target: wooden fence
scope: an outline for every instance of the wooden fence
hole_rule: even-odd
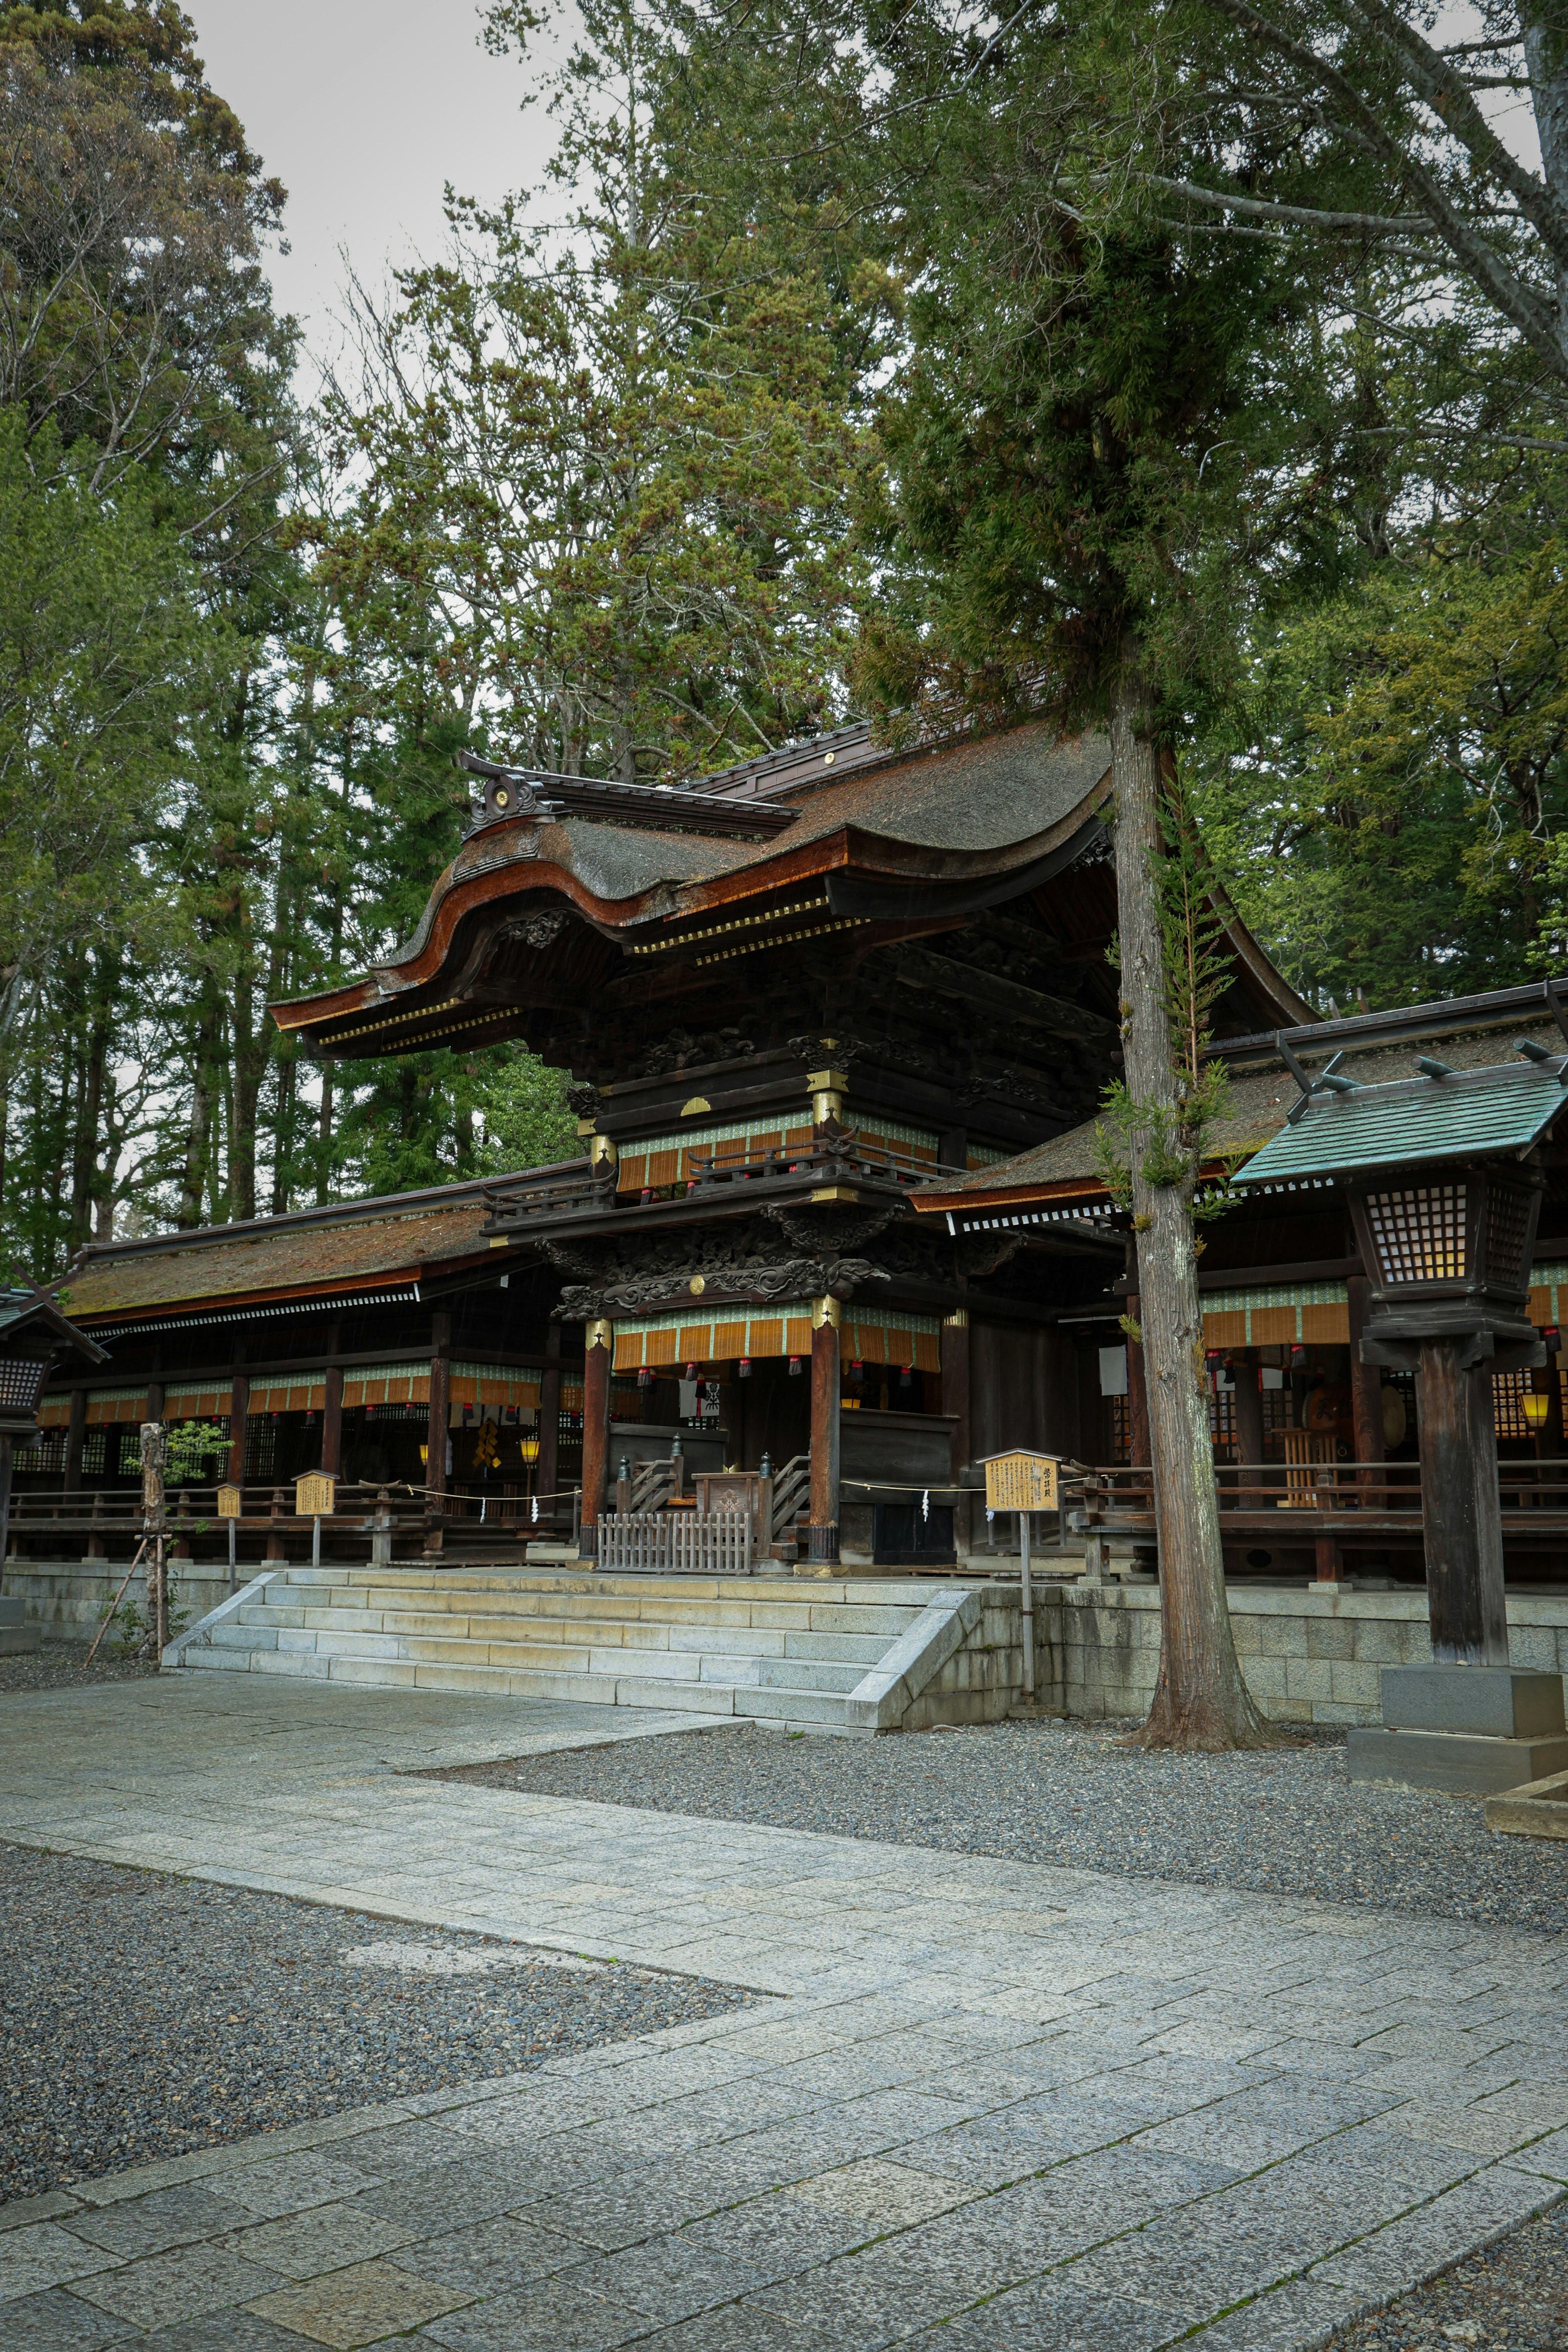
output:
[[[605,1513],[598,1521],[598,1567],[606,1572],[749,1576],[752,1571],[752,1532],[751,1517],[746,1512],[706,1515],[690,1510]]]

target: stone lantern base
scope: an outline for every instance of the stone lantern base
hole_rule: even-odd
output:
[[[1492,1794],[1568,1769],[1568,1729],[1564,1717],[1564,1683],[1561,1675],[1476,1664],[1436,1664],[1384,1668],[1382,1678],[1383,1727],[1352,1728],[1348,1736],[1349,1778],[1463,1793]]]

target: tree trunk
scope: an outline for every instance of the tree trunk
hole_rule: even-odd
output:
[[[1568,42],[1555,21],[1555,10],[1537,5],[1525,18],[1522,27],[1524,51],[1540,145],[1543,177],[1558,199],[1568,200]],[[1568,268],[1559,266],[1556,270],[1560,342],[1568,352]]]
[[[1189,1186],[1151,1184],[1143,1178],[1135,1138],[1132,1192],[1160,1570],[1163,1649],[1156,1694],[1139,1743],[1212,1751],[1270,1744],[1277,1736],[1252,1702],[1238,1665],[1226,1597]],[[1173,1107],[1177,1089],[1166,995],[1158,876],[1162,780],[1150,693],[1135,655],[1129,654],[1118,680],[1111,725],[1121,1000],[1126,1085],[1135,1106]]]

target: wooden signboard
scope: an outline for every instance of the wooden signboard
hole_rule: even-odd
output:
[[[1058,1507],[1058,1458],[1023,1450],[1014,1450],[985,1460],[986,1507],[994,1511],[1055,1511]]]
[[[333,1515],[336,1478],[331,1475],[319,1472],[305,1475],[296,1479],[296,1514],[302,1517],[319,1517]]]
[[[226,1483],[217,1487],[217,1513],[221,1519],[237,1519],[242,1514],[242,1490],[238,1486]]]

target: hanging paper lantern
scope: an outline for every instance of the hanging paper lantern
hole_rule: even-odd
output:
[[[788,1362],[788,1375],[792,1377],[800,1375],[802,1369],[802,1360],[797,1356],[792,1356]]]
[[[748,1357],[743,1357],[739,1360],[738,1369],[738,1377],[743,1380],[750,1379],[752,1375],[752,1360]]]

